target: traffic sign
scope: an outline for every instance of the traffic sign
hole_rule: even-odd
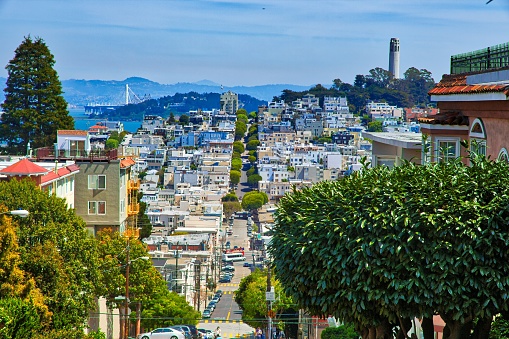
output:
[[[271,291],[272,292],[266,292],[266,300],[269,301],[273,301],[277,300],[275,298],[275,292]]]

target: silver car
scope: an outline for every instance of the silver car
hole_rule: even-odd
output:
[[[175,329],[171,328],[167,327],[169,328],[157,328],[150,332],[140,334],[137,338],[140,339],[185,339],[185,337],[183,333]]]

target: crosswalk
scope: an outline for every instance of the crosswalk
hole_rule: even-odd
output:
[[[235,320],[217,319],[209,319],[207,320],[201,320],[202,323],[232,323],[241,324],[244,322],[241,320]]]
[[[218,287],[237,287],[240,285],[237,283],[222,283],[218,284]],[[226,293],[226,292],[227,291],[223,292]]]

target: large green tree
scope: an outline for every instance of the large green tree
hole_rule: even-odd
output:
[[[419,166],[408,163],[390,170],[385,167],[364,170],[338,181],[320,183],[285,196],[280,202],[276,215],[275,232],[269,249],[274,261],[275,274],[288,292],[300,306],[315,314],[337,316],[341,321],[354,323],[363,338],[392,338],[392,330],[396,325],[408,331],[410,325],[409,318],[424,318],[425,338],[432,338],[432,316],[439,313],[446,322],[444,339],[487,338],[493,316],[508,309],[509,291],[509,231],[509,196],[506,189],[509,185],[509,169],[506,163],[490,161],[484,157],[471,156],[471,166],[466,166],[459,161]]]
[[[81,329],[88,316],[88,312],[94,308],[95,286],[98,279],[98,268],[96,240],[87,232],[83,220],[76,215],[73,209],[69,209],[64,200],[39,189],[31,180],[20,181],[13,180],[5,182],[0,182],[0,205],[4,205],[6,210],[25,209],[31,213],[27,218],[16,218],[16,231],[19,247],[18,251],[21,261],[18,266],[25,274],[26,279],[34,281],[36,286],[42,294],[42,300],[52,314],[47,330]]]
[[[29,142],[33,148],[52,146],[56,141],[56,134],[58,129],[74,129],[74,120],[68,113],[67,104],[62,95],[62,87],[56,71],[53,67],[55,62],[54,58],[44,41],[40,38],[33,39],[28,35],[15,51],[15,55],[6,67],[8,74],[5,91],[5,100],[1,107],[4,112],[0,122],[0,140],[7,143],[7,151],[15,154],[24,153]]]
[[[266,193],[265,192],[255,191],[250,191],[245,194],[242,199],[242,204],[241,204],[243,209],[248,211],[252,211],[256,210],[260,208],[265,204],[268,203],[268,197]]]

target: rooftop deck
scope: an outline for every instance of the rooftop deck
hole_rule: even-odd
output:
[[[56,150],[51,147],[46,147],[44,148],[40,148],[36,150],[36,157],[37,161],[51,161],[57,160],[61,161],[72,160],[78,162],[109,162],[112,160],[118,160],[118,153],[117,149],[108,150],[104,150],[96,149],[90,151],[84,150]]]

